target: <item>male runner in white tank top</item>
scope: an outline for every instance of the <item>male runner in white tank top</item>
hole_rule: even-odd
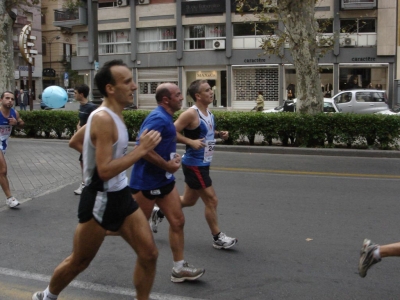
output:
[[[56,300],[59,294],[76,276],[87,268],[99,249],[108,231],[114,232],[121,236],[136,252],[137,258],[133,279],[136,290],[136,300],[148,300],[155,275],[158,252],[145,216],[132,197],[128,186],[125,171],[149,151],[153,149],[161,140],[159,132],[155,131],[144,131],[140,138],[140,144],[132,151],[127,154],[128,142],[128,133],[122,117],[123,108],[133,103],[133,93],[137,88],[132,78],[132,71],[120,60],[114,60],[106,63],[98,72],[94,78],[97,86],[104,97],[101,107],[92,113],[86,125],[79,130],[72,138],[70,142],[71,147],[83,153],[84,173],[85,186],[81,195],[78,211],[79,223],[75,232],[72,254],[65,259],[55,270],[48,286],[43,292],[37,292],[33,295],[32,300]]]

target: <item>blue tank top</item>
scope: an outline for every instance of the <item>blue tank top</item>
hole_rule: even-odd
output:
[[[139,137],[145,129],[160,131],[162,139],[161,141],[154,150],[165,160],[168,161],[176,154],[176,130],[173,122],[173,118],[163,107],[159,106],[151,112],[146,118],[142,124],[138,136]],[[131,174],[129,186],[132,188],[139,190],[150,190],[157,189],[175,180],[175,177],[171,174],[144,159],[141,159],[134,164]]]
[[[184,133],[185,137],[195,140],[198,139],[204,139],[204,142],[208,145],[204,148],[197,150],[187,145],[186,148],[186,152],[182,158],[182,163],[189,166],[209,166],[211,162],[212,156],[213,149],[215,144],[214,133],[215,135],[215,123],[214,116],[208,109],[207,112],[208,116],[203,115],[199,109],[195,105],[190,108],[196,110],[198,114],[200,122],[198,127],[192,130],[188,129],[184,129]],[[208,154],[212,155],[207,157]]]
[[[2,150],[4,154],[8,145],[8,139],[11,134],[13,126],[9,124],[9,122],[8,118],[11,117],[17,119],[16,113],[14,109],[12,107],[10,110],[10,114],[8,117],[4,117],[2,113],[0,111],[0,150]]]

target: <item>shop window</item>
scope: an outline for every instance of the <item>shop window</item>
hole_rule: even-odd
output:
[[[159,82],[161,81],[154,82],[151,81],[147,82],[139,82],[139,94],[146,94],[151,95],[151,94],[155,95],[156,94],[156,90],[159,85],[166,82],[171,82],[174,84],[178,85],[178,82],[176,81],[171,81]]]
[[[144,53],[145,52],[158,52],[163,51],[176,50],[176,32],[174,27],[169,27],[165,28],[158,28],[142,29],[138,29],[138,52]]]
[[[186,26],[184,29],[184,46],[185,50],[209,49],[213,49],[213,41],[216,39],[225,39],[226,35],[225,30],[225,25],[213,24],[215,25],[204,25]]]

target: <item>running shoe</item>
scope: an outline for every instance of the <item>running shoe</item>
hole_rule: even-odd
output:
[[[32,299],[33,300],[43,300],[44,298],[44,293],[42,292],[37,292],[33,294]]]
[[[174,267],[172,270],[171,281],[175,283],[183,282],[183,281],[187,280],[192,281],[197,279],[201,277],[205,272],[205,270],[201,268],[194,268],[196,267],[190,265],[186,262],[184,262],[183,267],[178,271],[174,270]]]
[[[157,206],[154,206],[153,210],[151,214],[150,221],[149,221],[151,229],[154,233],[157,233],[158,231],[158,225],[161,221],[162,223],[163,218],[160,218],[158,215],[158,211],[161,209]]]
[[[74,194],[77,195],[81,195],[82,193],[82,191],[85,186],[84,182],[83,184],[82,182],[81,185],[77,188],[79,189],[74,190]]]
[[[367,274],[367,270],[373,265],[381,261],[381,258],[375,258],[373,254],[375,250],[379,247],[379,245],[371,242],[372,241],[368,239],[364,239],[363,246],[360,253],[360,257],[358,271],[359,269],[359,274],[363,279]]]
[[[229,237],[227,236],[222,232],[220,232],[220,233],[217,240],[213,242],[213,247],[217,249],[228,249],[234,246],[238,241],[236,238]]]
[[[16,198],[12,196],[6,199],[6,203],[10,208],[14,208],[18,206],[19,204],[20,206],[20,204]]]

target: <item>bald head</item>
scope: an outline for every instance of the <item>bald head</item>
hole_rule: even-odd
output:
[[[173,87],[176,87],[176,85],[172,83],[163,83],[159,85],[156,90],[156,99],[157,103],[161,103],[163,98],[164,97],[171,98],[171,91]]]

